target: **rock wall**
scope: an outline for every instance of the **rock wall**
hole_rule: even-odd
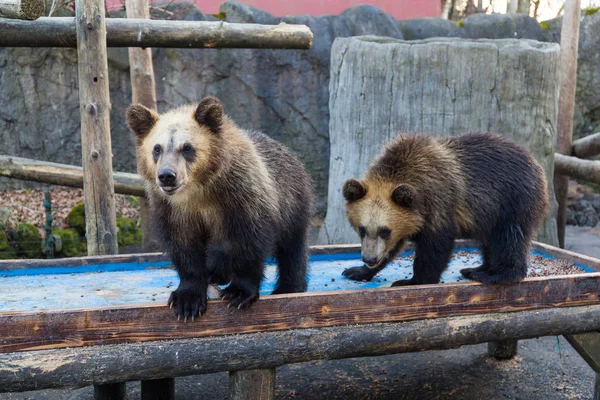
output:
[[[536,21],[524,15],[474,15],[457,24],[443,19],[421,19],[398,21],[378,8],[366,4],[351,8],[337,16],[314,17],[303,15],[278,19],[265,12],[238,2],[225,2],[220,9],[226,21],[274,24],[281,22],[308,24],[315,36],[313,47],[309,51],[228,49],[216,50],[154,49],[154,58],[159,112],[198,99],[206,95],[216,95],[222,99],[229,114],[245,128],[261,130],[286,144],[300,156],[311,173],[317,191],[319,211],[323,214],[326,208],[329,167],[329,66],[331,46],[335,38],[362,35],[373,35],[412,40],[436,36],[474,38],[512,38],[547,39],[557,32],[554,28],[544,31]],[[3,144],[0,153],[49,161],[80,165],[81,161],[78,86],[75,49],[16,49],[0,48],[0,138]],[[111,119],[114,170],[135,171],[133,140],[125,125],[123,114],[131,99],[127,51],[123,49],[109,49],[109,68],[112,110]],[[205,15],[192,5],[179,4],[169,7],[169,14],[159,13],[155,17],[164,19],[215,20],[215,16]],[[579,46],[598,47],[598,41],[582,39]],[[580,106],[582,115],[596,112],[592,106]],[[580,71],[588,71],[592,64],[581,62]],[[598,34],[582,25],[582,34]],[[586,100],[595,101],[595,94],[584,95]],[[586,52],[586,60],[594,58]],[[595,72],[600,71],[597,62]]]

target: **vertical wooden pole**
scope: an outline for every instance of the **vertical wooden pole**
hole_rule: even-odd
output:
[[[132,92],[132,102],[141,104],[157,112],[157,105],[155,87],[155,80],[153,66],[151,49],[147,48],[129,48],[130,73]],[[143,236],[143,249],[146,253],[157,249],[157,245],[152,235],[151,229],[149,221],[147,200],[140,197],[140,213]],[[126,0],[126,12],[128,18],[146,19],[150,19],[149,5],[148,0]]]
[[[113,177],[112,172],[112,155],[110,133],[110,109],[104,5],[102,0],[75,0],[78,56],[79,91],[81,114],[82,161],[84,175],[84,193],[86,220],[86,234],[88,255],[117,254],[117,243]]]
[[[564,7],[560,44],[561,48],[560,61],[561,68],[559,73],[560,89],[558,111],[558,118],[556,152],[567,155],[571,154],[574,109],[575,101],[576,80],[580,17],[581,11],[580,0],[566,0]],[[555,193],[558,204],[557,223],[559,244],[562,249],[565,245],[566,215],[568,188],[568,176],[562,175],[555,175],[554,180]]]
[[[594,389],[593,400],[600,400],[600,373],[596,373],[595,385]]]
[[[230,383],[229,385],[230,393],[229,400],[275,400],[275,368],[268,369],[237,371],[230,372]]]
[[[118,250],[116,230],[116,222],[112,168],[112,154],[110,134],[110,107],[106,40],[105,9],[103,0],[75,0],[78,59],[79,91],[81,119],[82,161],[84,176],[84,193],[86,220],[86,234],[88,255],[116,254]],[[94,385],[94,396],[96,400],[120,400],[126,398],[125,382],[106,385]]]
[[[488,356],[492,357],[498,360],[506,360],[514,358],[517,354],[518,348],[518,340],[504,340],[502,341],[488,342]]]
[[[126,383],[114,383],[111,384],[94,385],[94,400],[127,400],[126,387]]]

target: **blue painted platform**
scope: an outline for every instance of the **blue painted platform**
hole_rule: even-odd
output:
[[[74,266],[0,270],[0,312],[98,307],[145,304],[152,303],[165,304],[171,292],[178,286],[179,280],[176,272],[168,261],[105,264]],[[364,289],[389,287],[395,280],[411,278],[414,251],[408,251],[401,254],[370,282],[357,282],[347,279],[341,275],[344,269],[362,265],[359,253],[349,253],[311,256],[310,267],[309,292]],[[481,265],[481,255],[473,248],[456,249],[451,262],[442,277],[442,282],[466,281],[460,274],[459,269]],[[261,295],[269,295],[273,289],[276,278],[276,265],[269,262],[266,272],[266,278],[261,286]],[[554,258],[536,251],[531,255],[540,255],[545,258]],[[593,272],[588,267],[577,265],[585,272]],[[529,269],[534,270],[541,267],[532,264]]]

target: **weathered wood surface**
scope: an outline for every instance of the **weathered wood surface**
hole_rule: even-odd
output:
[[[560,66],[558,78],[560,89],[558,104],[556,152],[565,155],[570,155],[571,153],[575,99],[577,66],[577,58],[581,9],[580,0],[565,1],[561,32],[560,53]],[[557,217],[557,227],[559,246],[564,249],[566,226],[566,215],[569,177],[558,173],[554,178],[555,193],[558,204]]]
[[[0,176],[49,184],[81,188],[83,187],[83,167],[47,162],[24,158],[0,155]],[[144,182],[140,176],[136,174],[121,172],[114,172],[113,175],[115,193],[139,196],[145,196]]]
[[[157,112],[157,105],[155,85],[155,79],[152,58],[152,53],[150,48],[134,48],[132,47],[128,49],[130,68],[130,72],[133,104],[142,104],[153,111]],[[148,204],[146,198],[140,198],[140,214],[142,233],[142,247],[144,252],[155,250],[160,247],[153,236],[150,221]],[[148,0],[126,0],[126,12],[128,18],[150,19],[149,3]]]
[[[581,158],[588,158],[596,156],[600,154],[600,132],[598,132],[573,141],[571,155]]]
[[[229,393],[230,400],[275,400],[276,372],[275,368],[268,369],[260,369],[240,371],[234,371],[230,372]]]
[[[596,373],[600,373],[600,331],[595,331],[593,332],[588,332],[577,334],[565,335],[565,337],[580,355]]]
[[[117,345],[0,354],[0,388],[4,391],[22,391],[64,387],[83,387],[91,384],[150,379],[247,369],[260,369],[313,360],[372,356],[439,349],[457,348],[463,345],[510,339],[521,339],[590,331],[600,329],[600,305],[550,309],[432,319],[409,322],[356,325],[316,329],[306,329],[171,341],[163,341]]]
[[[600,400],[600,373],[597,373],[595,379],[594,393],[593,398],[592,400]]]
[[[557,174],[557,178],[564,177],[568,180],[569,177],[579,180],[600,184],[600,161],[586,160],[575,157],[563,155],[558,153],[555,156],[555,171]]]
[[[205,48],[261,48],[284,49],[308,49],[312,46],[313,34],[307,26],[290,24],[269,25],[198,21],[175,21],[110,18],[106,20],[107,35],[105,42],[109,47]],[[76,40],[75,19],[70,17],[51,18],[43,17],[33,22],[5,19],[0,19],[0,47],[66,47],[75,48],[77,44]]]
[[[87,247],[88,255],[116,254],[118,250],[113,178],[110,127],[110,106],[106,40],[105,11],[103,0],[75,0],[76,14],[79,90],[81,121],[81,137]]]
[[[228,309],[225,301],[211,300],[206,314],[193,322],[184,323],[175,319],[171,310],[165,306],[135,306],[26,312],[0,312],[0,353],[70,347],[202,337],[294,329],[405,321],[497,312],[511,312],[523,310],[569,307],[600,304],[600,272],[587,274],[528,279],[520,284],[505,286],[488,286],[472,283],[451,283],[411,287],[276,295],[263,297],[247,311]]]
[[[479,131],[498,133],[529,149],[545,169],[552,194],[558,86],[557,79],[559,48],[557,44],[523,40],[492,40],[432,39],[420,41],[403,41],[385,38],[354,37],[336,39],[331,49],[330,110],[330,137],[331,145],[328,208],[324,225],[319,234],[319,242],[332,244],[355,242],[359,239],[347,222],[341,188],[347,178],[362,176],[373,157],[379,153],[384,143],[403,131],[444,136],[453,136]],[[539,240],[551,244],[557,244],[555,213],[555,202],[552,195],[553,212],[541,229]]]
[[[6,18],[24,20],[36,20],[44,14],[45,8],[45,0],[0,0],[0,18]]]
[[[513,358],[517,355],[518,349],[518,341],[512,340],[501,340],[488,343],[488,356],[492,357],[498,360],[505,360]]]

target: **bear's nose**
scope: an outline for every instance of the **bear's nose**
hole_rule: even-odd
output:
[[[371,266],[376,264],[377,260],[376,257],[363,256],[362,259],[364,263]]]
[[[176,180],[176,175],[174,171],[170,169],[164,169],[159,172],[158,177],[159,180],[163,185],[168,186],[172,186],[175,184]]]

